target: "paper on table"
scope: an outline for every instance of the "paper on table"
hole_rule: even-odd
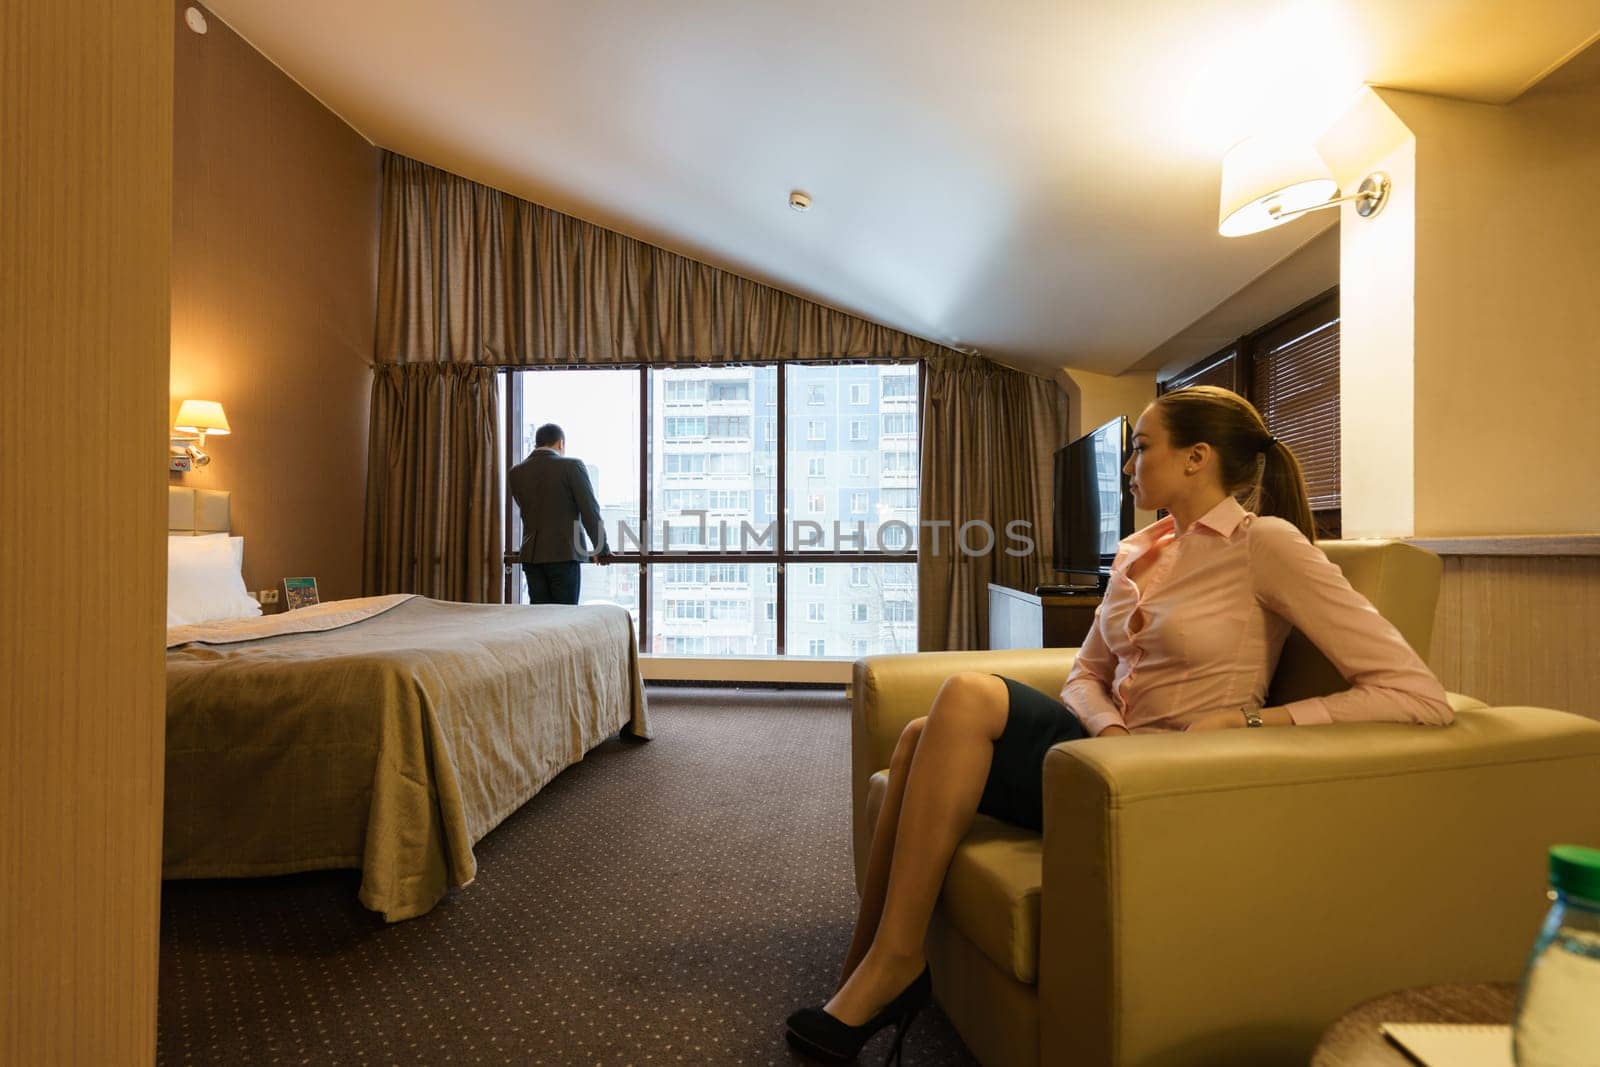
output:
[[[1412,1058],[1426,1067],[1513,1067],[1510,1027],[1505,1025],[1382,1023],[1379,1030]]]

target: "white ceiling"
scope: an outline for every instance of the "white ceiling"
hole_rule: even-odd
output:
[[[1139,361],[1329,225],[1331,211],[1252,238],[1222,239],[1216,232],[1219,158],[1236,139],[1273,127],[1315,137],[1366,82],[1503,104],[1574,54],[1600,32],[1600,0],[968,0],[816,0],[679,0],[213,0],[215,13],[373,143],[745,275],[934,340],[1040,370],[1066,365],[1113,374]],[[791,188],[808,190],[816,206],[802,216],[785,205]]]

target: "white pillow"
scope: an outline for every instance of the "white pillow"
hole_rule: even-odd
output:
[[[167,623],[168,627],[261,615],[260,605],[246,592],[234,547],[226,534],[169,537],[168,572]]]

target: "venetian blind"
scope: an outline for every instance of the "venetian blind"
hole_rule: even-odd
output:
[[[1161,393],[1187,387],[1205,385],[1215,386],[1241,392],[1237,378],[1237,352],[1231,350],[1221,356],[1204,362],[1163,383]]]
[[[1270,430],[1291,448],[1302,465],[1313,511],[1340,508],[1339,319],[1335,317],[1278,343],[1272,338],[1254,354],[1251,397]]]

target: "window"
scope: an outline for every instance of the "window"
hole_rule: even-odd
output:
[[[907,474],[916,472],[915,453],[902,451],[886,451],[881,454],[883,474]]]
[[[852,642],[852,654],[859,657],[870,654],[869,643],[866,639],[854,639]]]
[[[811,639],[808,644],[808,655],[819,657],[826,655],[826,643],[824,639]]]
[[[713,416],[704,421],[706,435],[715,438],[745,439],[749,437],[750,422],[748,417],[740,416]]]
[[[888,436],[904,436],[913,434],[915,430],[915,416],[908,413],[891,413],[882,415],[883,425],[883,435]]]
[[[640,646],[648,653],[707,656],[803,652],[815,639],[836,654],[915,650],[915,552],[903,553],[915,517],[919,370],[912,365],[870,362],[502,369],[504,434],[511,463],[532,449],[533,428],[547,421],[562,423],[575,454],[588,468],[611,543],[620,556],[610,567],[584,567],[583,597],[622,603],[633,615]],[[515,603],[527,594],[514,548],[522,540],[514,503],[505,494],[506,598]],[[885,622],[882,602],[891,587],[903,622]],[[907,508],[893,512],[880,505],[881,480]],[[883,454],[898,468],[880,480]]]
[[[688,440],[703,439],[706,435],[706,419],[701,417],[678,416],[680,417],[667,417],[665,421],[665,437],[669,440]]]
[[[886,622],[905,622],[914,620],[914,602],[902,600],[885,600],[883,607],[883,617]]]
[[[1257,407],[1271,432],[1289,445],[1302,465],[1319,538],[1338,538],[1340,531],[1340,414],[1339,347],[1340,317],[1337,291],[1330,291],[1181,372],[1161,385],[1161,393],[1193,385],[1216,385],[1241,393]]]
[[[667,383],[665,394],[667,404],[697,404],[703,402],[707,395],[707,382],[703,380],[680,379]]]

